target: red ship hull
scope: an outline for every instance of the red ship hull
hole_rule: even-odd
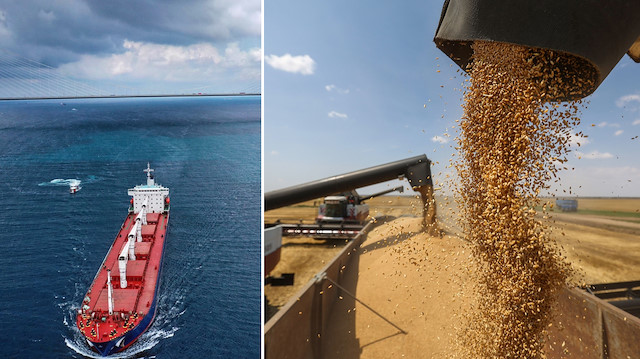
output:
[[[127,265],[126,280],[127,284],[125,288],[120,287],[120,277],[118,265],[118,257],[122,248],[126,245],[129,232],[134,225],[137,213],[130,212],[123,224],[92,284],[82,304],[82,308],[78,311],[76,324],[81,333],[85,336],[90,347],[102,355],[109,355],[123,350],[134,343],[151,324],[155,316],[167,228],[169,217],[169,210],[162,213],[147,213],[147,224],[141,226],[141,241],[135,243],[135,260],[129,260]],[[109,314],[108,271],[110,271],[112,291],[112,315]]]

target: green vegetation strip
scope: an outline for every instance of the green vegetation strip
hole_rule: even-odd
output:
[[[601,216],[614,217],[635,218],[640,219],[640,212],[626,212],[616,211],[594,210],[586,210],[580,209],[576,212],[579,214],[596,215]]]
[[[626,220],[634,222],[640,221],[640,211],[631,212],[625,211],[596,210],[586,209],[578,209],[578,212],[562,211],[555,206],[549,212],[556,213],[562,213],[582,215],[592,215],[606,217],[617,217],[622,220]],[[543,212],[542,211],[542,206],[534,206],[535,210],[539,213]]]

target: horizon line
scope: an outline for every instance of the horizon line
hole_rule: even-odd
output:
[[[133,95],[99,95],[77,96],[48,96],[26,97],[0,97],[0,101],[38,100],[53,100],[76,99],[91,99],[114,98],[141,98],[164,97],[214,97],[237,96],[261,96],[261,93],[247,93],[242,92],[238,93],[204,94],[206,93],[198,94],[177,94]]]

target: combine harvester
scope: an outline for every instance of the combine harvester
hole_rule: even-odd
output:
[[[362,197],[354,190],[343,192],[339,194],[325,197],[318,210],[318,215],[316,219],[316,224],[339,224],[352,223],[359,224],[363,226],[368,219],[369,215],[369,207],[364,201],[386,194],[397,191],[403,193],[404,186],[397,187]]]
[[[433,188],[430,168],[431,162],[425,155],[421,155],[406,159],[364,169],[266,193],[264,197],[265,211],[275,209],[310,200],[324,197],[324,203],[320,205],[317,219],[315,224],[286,224],[276,223],[266,224],[264,244],[265,262],[265,275],[268,275],[279,261],[282,240],[282,236],[310,236],[316,238],[353,238],[362,232],[369,217],[369,210],[364,201],[380,195],[402,190],[402,186],[397,187],[367,196],[359,196],[355,189],[391,180],[406,178],[413,189],[418,191],[425,187]]]
[[[513,2],[509,0],[445,0],[434,41],[436,46],[466,72],[472,64],[473,56],[472,44],[477,40],[511,43],[536,48],[550,49],[579,59],[585,68],[566,68],[563,72],[569,82],[573,76],[587,76],[595,80],[589,88],[576,88],[572,92],[575,99],[585,97],[594,92],[626,52],[635,62],[640,62],[640,1],[616,0],[607,2],[576,0],[546,0]],[[562,328],[550,328],[550,341],[558,344],[546,353],[547,358],[564,358],[568,352],[574,358],[596,359],[640,357],[640,318],[633,316],[639,314],[640,282],[597,284],[587,291],[577,288],[566,288],[559,298],[556,309],[563,317]],[[332,329],[329,319],[333,309],[346,293],[343,286],[352,291],[345,279],[358,269],[359,246],[365,240],[366,225],[350,243],[264,325],[265,359],[306,358],[322,358],[327,356],[321,351]],[[332,178],[285,190],[268,193],[265,197],[266,210],[272,209],[370,184],[350,184],[345,187],[324,187],[340,180],[338,176]]]
[[[319,239],[352,239],[360,232],[369,219],[369,207],[365,201],[379,196],[397,191],[402,193],[404,189],[403,185],[394,188],[365,196],[360,196],[355,189],[337,194],[325,197],[322,204],[319,205],[315,224],[289,224],[277,223],[282,227],[282,236],[307,236]],[[269,226],[276,225],[275,223]]]

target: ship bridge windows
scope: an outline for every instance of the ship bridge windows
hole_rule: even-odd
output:
[[[147,203],[147,212],[162,212],[164,209],[164,201],[168,194],[168,190],[158,190],[136,189],[129,192],[134,198],[134,202],[133,211],[137,213],[141,211],[143,203]]]

